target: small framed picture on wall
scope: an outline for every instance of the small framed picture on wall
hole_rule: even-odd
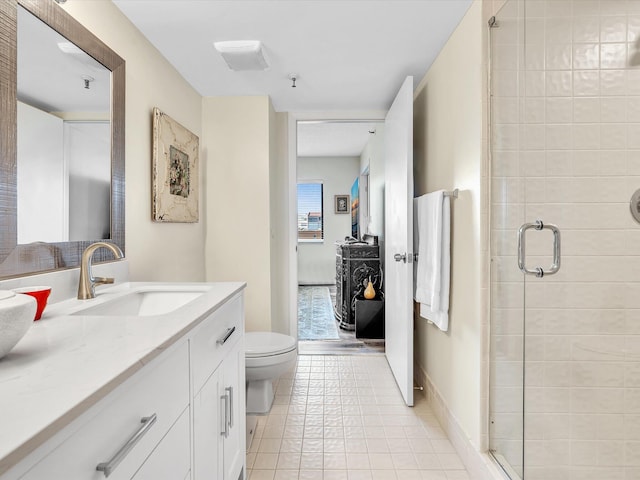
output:
[[[335,213],[337,214],[345,214],[349,213],[349,195],[334,195]]]

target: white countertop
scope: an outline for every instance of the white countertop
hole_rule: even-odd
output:
[[[42,317],[8,355],[0,361],[0,475],[6,471],[80,415],[180,338],[228,299],[239,293],[246,285],[240,282],[218,283],[135,283],[131,282],[99,290],[94,300],[68,300],[48,306]],[[69,315],[74,312],[128,293],[133,289],[156,288],[204,288],[206,293],[173,312],[163,315],[139,317],[116,316],[112,317]]]

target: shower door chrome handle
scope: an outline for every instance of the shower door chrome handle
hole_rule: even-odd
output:
[[[534,223],[526,223],[521,226],[518,231],[518,267],[523,273],[535,276],[541,278],[545,275],[552,275],[559,271],[561,263],[561,245],[560,230],[556,225],[550,224],[545,224],[539,219]],[[551,230],[553,234],[553,262],[549,269],[545,270],[541,267],[537,267],[530,269],[526,267],[526,245],[525,234],[528,229],[534,229],[539,231],[545,229]]]

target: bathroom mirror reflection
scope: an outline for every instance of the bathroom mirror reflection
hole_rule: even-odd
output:
[[[110,238],[110,98],[111,72],[22,7],[18,7],[17,94],[17,244],[37,242],[60,242]]]
[[[78,266],[83,249],[96,240],[105,240],[117,244],[124,252],[124,123],[125,61],[55,3],[48,0],[6,0],[0,10],[0,91],[4,92],[0,112],[0,138],[6,139],[0,145],[0,279]],[[97,262],[112,259],[110,253],[104,249],[93,259]]]

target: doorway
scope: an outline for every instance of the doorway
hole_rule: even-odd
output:
[[[356,332],[354,320],[356,295],[346,291],[340,280],[343,266],[339,262],[340,244],[349,243],[360,245],[365,234],[372,244],[369,248],[380,256],[380,240],[383,235],[383,201],[384,171],[379,168],[383,165],[383,124],[376,120],[301,120],[296,123],[296,251],[296,324],[300,353],[384,353],[384,338],[366,338],[379,335]],[[343,300],[348,303],[348,315],[343,315]],[[376,273],[382,288],[379,259]],[[372,170],[374,182],[374,192],[369,184]],[[357,291],[361,297],[365,285]],[[384,295],[380,287],[379,297]]]

